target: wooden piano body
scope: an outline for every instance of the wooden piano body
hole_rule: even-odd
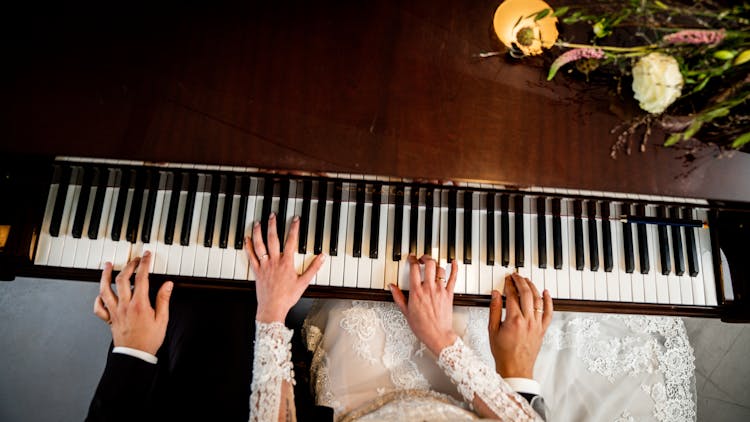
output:
[[[714,148],[661,148],[661,133],[654,133],[645,151],[609,158],[614,129],[622,120],[611,111],[618,107],[605,90],[564,78],[546,83],[544,63],[539,58],[520,62],[504,58],[476,61],[472,55],[497,47],[489,30],[496,1],[439,2],[315,3],[239,2],[235,4],[147,5],[132,4],[115,14],[84,7],[52,11],[22,10],[5,31],[10,44],[1,121],[0,166],[3,170],[0,224],[10,228],[0,254],[0,271],[5,279],[18,275],[97,280],[97,271],[36,267],[30,254],[41,225],[54,155],[251,167],[318,174],[376,174],[434,183],[452,181],[497,184],[512,190],[539,187],[704,199],[709,203],[714,251],[723,250],[731,269],[731,295],[727,295],[719,252],[713,255],[719,303],[715,306],[683,307],[559,300],[558,309],[715,316],[728,320],[750,320],[750,271],[744,258],[750,220],[750,154],[717,158]],[[312,287],[310,295],[388,299],[383,291],[356,292]],[[197,287],[252,288],[252,283],[177,278],[178,282]],[[487,298],[466,296],[462,303],[484,303]]]

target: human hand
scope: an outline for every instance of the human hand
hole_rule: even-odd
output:
[[[258,222],[254,223],[252,238],[245,237],[245,249],[251,266],[256,276],[256,291],[257,303],[256,320],[262,322],[271,322],[278,321],[283,323],[289,310],[297,303],[302,294],[325,260],[325,254],[318,255],[309,267],[302,275],[298,275],[294,265],[294,255],[298,242],[299,218],[295,217],[289,229],[283,254],[280,250],[280,244],[277,232],[276,216],[274,212],[268,218],[267,248],[263,241],[261,227]]]
[[[174,284],[170,281],[165,282],[158,291],[156,298],[156,309],[152,308],[148,295],[149,288],[148,271],[151,259],[151,253],[146,251],[142,258],[133,258],[115,278],[117,293],[116,296],[111,287],[112,266],[110,262],[105,263],[100,282],[100,293],[95,300],[94,313],[111,326],[114,347],[127,347],[155,355],[164,340],[168,321],[169,309],[169,301]],[[135,288],[131,291],[130,276],[135,272]]]
[[[553,311],[553,304],[549,292],[545,289],[543,299],[532,282],[518,274],[514,273],[506,278],[504,289],[506,297],[506,318],[502,322],[502,300],[499,292],[493,290],[490,306],[489,325],[489,336],[491,351],[495,361],[497,372],[503,377],[533,378],[533,368],[542,343],[544,334],[552,319]]]
[[[408,257],[410,264],[410,291],[408,303],[403,293],[397,285],[391,283],[390,288],[394,301],[405,316],[412,330],[420,341],[437,356],[446,347],[453,344],[457,337],[452,328],[453,293],[457,275],[457,260],[452,260],[451,273],[445,285],[446,276],[445,270],[437,265],[436,261],[428,255],[423,255],[418,261],[414,255]],[[420,263],[425,265],[424,280],[420,280]]]

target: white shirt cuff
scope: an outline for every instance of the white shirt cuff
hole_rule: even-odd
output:
[[[537,395],[541,395],[541,388],[540,384],[536,380],[524,378],[503,378],[515,392],[524,393]]]
[[[152,354],[139,350],[126,347],[114,347],[112,351],[114,353],[118,353],[128,355],[142,360],[149,363],[154,364],[158,363],[158,358]]]

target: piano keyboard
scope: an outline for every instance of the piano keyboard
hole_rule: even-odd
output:
[[[408,290],[408,254],[431,254],[446,268],[452,259],[459,260],[456,294],[489,295],[492,289],[502,290],[504,277],[516,270],[557,299],[710,306],[718,305],[709,229],[622,223],[621,215],[665,217],[707,220],[706,201],[614,193],[537,188],[514,191],[491,185],[439,186],[415,183],[384,177],[338,174],[328,178],[260,173],[258,169],[62,158],[57,159],[34,257],[34,265],[98,270],[109,260],[117,271],[130,259],[148,250],[154,254],[151,273],[213,279],[254,280],[242,247],[243,237],[250,234],[254,220],[267,224],[269,213],[277,213],[277,230],[285,236],[293,216],[300,215],[301,222],[295,262],[299,272],[306,270],[317,253],[330,255],[314,280],[314,285],[383,290],[393,281]]]

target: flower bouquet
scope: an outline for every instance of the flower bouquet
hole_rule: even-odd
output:
[[[695,140],[718,146],[723,151],[750,148],[750,8],[750,4],[725,5],[709,0],[686,2],[664,0],[590,1],[582,5],[564,5],[554,9],[542,0],[506,0],[496,10],[493,23],[494,32],[512,57],[519,58],[543,54],[551,57],[547,80],[554,80],[561,72],[583,76],[588,82],[593,74],[608,76],[597,80],[611,83],[620,97],[627,101],[637,100],[640,111],[633,116],[624,117],[625,123],[612,131],[621,132],[611,150],[613,158],[621,149],[629,153],[634,135],[641,134],[640,149],[644,150],[655,126],[667,134],[663,143],[667,147],[682,143],[695,144]],[[573,38],[582,34],[587,39],[583,42],[575,42]],[[485,57],[502,53],[492,52],[479,55]]]

